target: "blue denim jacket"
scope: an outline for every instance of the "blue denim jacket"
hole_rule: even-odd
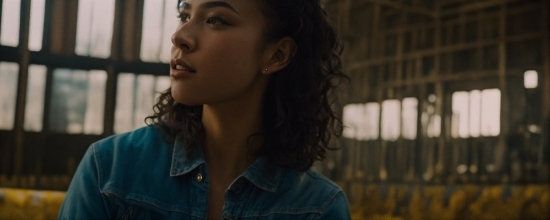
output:
[[[194,159],[187,159],[185,151],[179,142],[172,144],[163,141],[160,129],[154,126],[148,126],[129,133],[112,136],[93,144],[87,151],[74,176],[59,214],[60,219],[207,219],[209,180],[204,157],[200,155]],[[222,218],[227,219],[350,219],[350,213],[347,199],[340,187],[328,179],[313,171],[301,172],[267,164],[265,158],[259,158],[238,177],[226,190]]]

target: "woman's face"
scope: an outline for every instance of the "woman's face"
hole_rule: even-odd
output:
[[[172,95],[177,102],[188,105],[197,105],[218,103],[232,100],[257,91],[259,82],[266,76],[261,75],[264,43],[263,33],[266,23],[266,19],[259,9],[259,3],[255,0],[185,0],[179,6],[181,21],[172,37],[171,83]]]

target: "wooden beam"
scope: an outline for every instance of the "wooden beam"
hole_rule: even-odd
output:
[[[498,77],[498,71],[494,70],[484,70],[482,71],[471,71],[454,74],[442,75],[437,76],[435,75],[427,77],[421,78],[416,78],[410,79],[400,82],[383,82],[379,84],[379,87],[383,87],[388,88],[408,86],[417,85],[426,85],[430,83],[435,83],[442,82],[440,83],[455,81],[459,81],[478,80],[488,78],[493,78]]]
[[[478,46],[487,47],[485,46],[498,45],[501,40],[480,40],[480,42],[474,42],[462,43],[451,45],[444,46],[440,48],[440,52],[443,53],[464,50],[476,49]],[[347,70],[353,70],[367,67],[373,65],[377,65],[394,62],[398,62],[402,61],[393,56],[384,57],[374,58],[366,60],[362,60],[354,62],[349,64]],[[505,37],[505,43],[525,41],[544,38],[542,32],[537,32],[535,33],[528,33],[520,35],[515,36]],[[428,49],[415,51],[410,52],[403,55],[403,60],[412,59],[425,56],[434,55],[435,52],[433,48]]]
[[[19,50],[19,70],[17,91],[16,104],[15,119],[14,123],[15,141],[14,168],[14,173],[16,177],[16,180],[19,180],[23,171],[24,158],[24,121],[27,91],[28,73],[28,69],[30,58],[28,46],[29,37],[30,11],[31,7],[30,4],[30,0],[21,0],[20,17],[20,30],[18,50]]]
[[[505,165],[504,156],[506,153],[506,138],[509,132],[509,123],[510,119],[509,114],[510,111],[508,91],[507,87],[506,66],[507,50],[506,43],[506,28],[507,8],[505,4],[501,4],[499,11],[499,43],[498,48],[499,52],[498,73],[499,84],[499,88],[501,92],[501,100],[500,131],[499,140],[495,148],[495,164],[498,170],[502,170]]]
[[[498,0],[482,1],[460,0],[461,4],[460,6],[454,8],[448,9],[442,9],[441,14],[443,16],[447,16],[456,14],[465,13],[472,11],[479,10],[485,8],[493,7],[501,5],[505,5],[510,2],[517,1],[519,0]]]
[[[550,94],[550,71],[550,1],[544,1],[541,3],[542,7],[542,19],[541,26],[543,33],[542,49],[543,55],[543,71],[540,77],[542,89],[542,120],[542,138],[538,151],[538,162],[537,164],[539,176],[539,180],[548,181],[548,166],[550,166],[550,161],[544,161],[544,154],[550,152],[550,137],[547,135],[550,134]]]
[[[434,13],[432,9],[406,5],[405,4],[393,1],[381,0],[360,0],[354,2],[354,7],[365,4],[376,4],[382,6],[390,7],[394,9],[409,13],[427,16],[432,18],[434,17]]]

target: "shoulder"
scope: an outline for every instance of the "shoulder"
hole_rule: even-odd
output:
[[[295,170],[288,170],[283,176],[281,185],[284,187],[287,186],[291,186],[296,188],[296,190],[303,192],[309,192],[317,194],[319,196],[330,196],[342,191],[341,187],[326,177],[312,170],[309,170],[305,172],[299,172]]]
[[[326,177],[314,171],[310,170],[303,172],[299,172],[294,170],[290,170],[282,177],[281,186],[283,191],[292,192],[295,196],[294,201],[302,201],[306,198],[304,202],[310,207],[317,207],[320,216],[332,216],[341,218],[341,217],[349,215],[349,208],[348,201],[341,187]]]
[[[90,150],[98,170],[100,188],[105,189],[112,187],[118,187],[118,184],[125,184],[128,182],[149,178],[152,173],[165,172],[168,177],[172,156],[173,144],[169,143],[164,140],[162,131],[156,126],[147,126],[127,133],[110,136],[97,142],[92,145]]]
[[[108,157],[114,157],[127,156],[124,158],[132,158],[128,156],[136,156],[141,155],[145,156],[152,153],[157,152],[163,147],[170,147],[168,143],[163,138],[162,130],[153,125],[140,128],[133,131],[121,134],[113,135],[92,144],[93,151],[95,156]]]
[[[138,146],[147,145],[153,142],[157,142],[163,139],[163,135],[161,129],[154,125],[149,125],[151,126],[146,126],[132,131],[120,134],[110,136],[94,143],[95,147],[106,148],[114,147],[117,148],[126,148]]]
[[[326,177],[312,170],[309,170],[306,172],[309,177],[311,182],[314,186],[310,187],[313,189],[319,190],[322,192],[326,192],[324,199],[326,199],[321,208],[321,212],[317,219],[351,219],[349,206],[349,202],[344,192],[341,187]]]

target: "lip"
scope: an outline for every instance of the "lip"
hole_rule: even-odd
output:
[[[179,78],[188,76],[196,74],[196,70],[193,68],[186,62],[182,59],[176,58],[172,58],[170,64],[171,69],[170,72],[170,76],[175,78]],[[183,66],[184,69],[183,70],[179,69],[176,69],[177,64],[178,65]]]

